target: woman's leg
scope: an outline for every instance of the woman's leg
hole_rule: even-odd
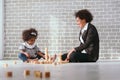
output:
[[[27,61],[28,58],[27,58],[25,54],[21,53],[19,53],[18,56],[23,62]]]
[[[66,53],[62,55],[62,59],[63,61],[67,58],[67,54],[69,53]]]
[[[74,53],[70,54],[70,57],[69,62],[88,62],[88,54],[81,53],[77,52],[72,52]]]

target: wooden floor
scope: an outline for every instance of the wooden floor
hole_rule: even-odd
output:
[[[0,80],[120,80],[120,61],[102,61],[95,63],[74,63],[60,64],[56,65],[50,64],[31,64],[29,63],[27,64],[20,61],[16,61],[16,65],[14,62],[15,61],[9,60],[10,61],[6,60],[8,61],[0,61]],[[43,78],[36,78],[34,75],[34,71],[41,71],[43,74]],[[47,71],[51,72],[50,73],[50,78],[46,78],[45,79],[44,74]],[[6,77],[6,73],[9,72],[9,71],[13,73],[13,76],[10,78]],[[30,75],[29,76],[25,76],[24,74],[24,70],[28,70],[30,71]],[[6,66],[5,68],[5,64],[8,64],[7,68]]]

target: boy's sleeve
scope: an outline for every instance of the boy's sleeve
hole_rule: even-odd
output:
[[[35,48],[38,53],[40,50],[40,49],[36,44]]]
[[[40,48],[36,46],[36,51],[39,52],[43,53],[43,54],[45,53],[41,52]]]
[[[20,44],[19,49],[20,50],[24,50],[25,48],[26,47],[22,44]]]

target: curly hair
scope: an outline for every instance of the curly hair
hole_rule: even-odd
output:
[[[86,9],[81,9],[83,10],[79,10],[79,11],[75,13],[75,17],[77,18],[78,17],[81,19],[85,19],[87,23],[88,22],[91,22],[93,19],[93,15]]]
[[[29,28],[31,29],[24,30],[22,34],[22,37],[23,41],[27,41],[31,39],[31,38],[35,38],[36,39],[38,35],[37,29],[36,31],[34,28]]]

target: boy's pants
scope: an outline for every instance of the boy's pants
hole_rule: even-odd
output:
[[[23,53],[19,53],[18,56],[23,62],[27,61],[28,57],[24,54]],[[36,59],[37,58],[38,59],[43,58],[41,56],[37,55],[36,57],[32,57],[28,59]]]

